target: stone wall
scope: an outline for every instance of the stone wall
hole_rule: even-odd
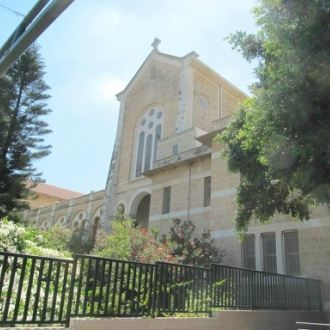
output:
[[[224,312],[215,313],[214,317],[208,318],[160,318],[152,319],[148,318],[142,319],[113,319],[83,320],[75,319],[71,321],[70,329],[75,330],[87,330],[91,329],[98,330],[106,330],[108,329],[115,330],[169,330],[223,330],[297,330],[296,321],[315,322],[326,322],[325,314],[319,312],[293,311],[222,311]]]
[[[185,220],[189,217],[196,227],[196,234],[201,234],[204,230],[208,230],[210,227],[209,221],[210,207],[204,207],[204,178],[211,175],[210,169],[211,161],[210,156],[203,160],[197,160],[190,165],[183,165],[179,167],[171,168],[164,170],[160,173],[153,176],[152,181],[151,203],[150,216],[150,225],[158,228],[161,233],[167,233],[172,225],[172,219],[178,218]],[[171,189],[170,212],[166,214],[162,214],[162,200],[163,188],[170,185]]]
[[[215,313],[213,317],[207,318],[170,318],[172,317],[154,319],[150,318],[126,318],[83,319],[72,319],[69,328],[59,327],[38,327],[38,330],[46,330],[55,329],[62,330],[66,329],[71,330],[109,330],[170,330],[249,330],[298,330],[297,321],[322,323],[326,322],[326,314],[318,312],[296,311],[223,311]],[[14,329],[27,330],[37,329],[30,327],[17,327]],[[309,325],[308,329],[320,329],[320,327],[310,327]],[[13,328],[3,328],[8,330]]]
[[[131,89],[125,100],[125,105],[123,127],[123,133],[121,139],[121,150],[118,161],[119,165],[118,180],[119,184],[123,184],[132,179],[131,172],[133,149],[136,139],[136,126],[139,122],[141,116],[152,107],[157,107],[164,112],[164,118],[163,137],[172,136],[175,132],[175,119],[178,106],[179,96],[179,67],[171,64],[157,61],[156,63],[151,63],[141,74],[137,83]]]
[[[193,133],[201,129],[210,130],[214,121],[232,113],[238,102],[246,98],[245,94],[198,60],[198,55],[192,52],[181,58],[161,53],[154,49],[147,58],[124,90],[117,95],[120,102],[120,116],[116,139],[116,168],[112,168],[107,185],[107,205],[112,205],[112,210],[106,205],[106,211],[108,218],[115,214],[116,207],[120,204],[124,204],[126,215],[134,216],[136,201],[140,201],[143,197],[151,191],[152,182],[149,178],[143,177],[135,178],[134,170],[136,161],[137,128],[143,115],[150,109],[155,107],[164,113],[164,120],[161,139],[159,143],[158,153],[156,163],[172,154],[172,146],[177,143],[179,151],[192,150],[201,144],[196,141]]]
[[[25,211],[23,214],[24,221],[43,229],[47,229],[51,226],[56,225],[68,228],[74,228],[83,224],[86,226],[90,226],[96,221],[100,221],[101,216],[104,204],[104,190],[96,192],[92,192],[86,195],[68,200],[57,202],[52,205]]]

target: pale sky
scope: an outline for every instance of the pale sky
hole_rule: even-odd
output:
[[[158,50],[181,57],[193,50],[199,54],[201,60],[242,90],[247,93],[249,84],[254,81],[253,65],[246,62],[239,53],[235,52],[224,38],[237,30],[255,32],[254,20],[250,12],[256,0],[86,0],[76,0],[73,4],[50,26],[38,40],[47,67],[45,80],[51,88],[49,106],[53,111],[46,119],[53,131],[45,140],[53,146],[51,155],[35,164],[38,170],[43,171],[43,177],[47,183],[85,193],[104,189],[116,131],[119,103],[114,96],[125,87],[151,50],[151,43],[156,36],[162,40]],[[23,18],[0,7],[0,44],[2,45]],[[28,12],[37,0],[0,0],[0,5],[4,5],[24,14]]]

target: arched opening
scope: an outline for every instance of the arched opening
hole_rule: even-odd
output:
[[[163,128],[164,115],[161,109],[157,107],[153,107],[148,109],[138,121],[136,125],[135,134],[135,141],[134,152],[132,160],[132,172],[131,174],[132,178],[139,177],[146,171],[152,169],[154,160],[156,159],[157,153],[158,142],[162,137],[163,131],[162,126]]]
[[[144,196],[140,202],[137,208],[136,215],[136,219],[137,225],[146,228],[148,228],[149,223],[150,205],[150,194]]]
[[[136,220],[136,224],[143,227],[148,228],[149,223],[150,203],[150,191],[146,190],[143,190],[136,193],[129,204],[127,209],[128,209],[127,215],[132,219]]]

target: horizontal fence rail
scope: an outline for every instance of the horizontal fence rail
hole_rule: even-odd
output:
[[[258,309],[288,309],[293,310],[297,309],[306,310],[322,310],[320,281],[316,280],[279,274],[258,271],[234,267],[219,265],[212,265],[212,307],[225,308]]]
[[[67,324],[70,316],[68,308],[69,288],[73,264],[73,260],[67,259],[60,259],[18,254],[12,253],[0,252],[0,326],[20,324]]]
[[[4,252],[0,252],[0,326],[22,324],[69,324],[70,317],[122,317],[165,316],[180,313],[210,313],[212,309],[283,309],[322,310],[320,281],[309,279],[221,265],[213,265],[209,268],[183,265],[161,262],[151,264],[120,260],[84,255],[76,255],[74,259],[64,259],[41,257]]]
[[[318,323],[302,322],[296,322],[297,325],[301,325],[315,328],[320,329],[330,328],[330,324]],[[306,328],[304,329],[299,328],[298,330],[307,330]]]

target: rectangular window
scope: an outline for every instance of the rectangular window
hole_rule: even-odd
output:
[[[264,271],[276,273],[277,271],[277,267],[276,246],[276,234],[274,233],[266,233],[262,234],[262,244],[263,250],[262,248],[263,254],[263,269]]]
[[[255,269],[256,267],[255,245],[255,236],[253,235],[247,235],[244,240],[241,246],[242,261],[242,265],[244,268]]]
[[[204,178],[204,207],[206,207],[210,206],[211,198],[211,176],[209,176]]]
[[[162,210],[162,214],[166,214],[170,212],[170,208],[171,192],[171,187],[169,186],[163,188],[163,197]]]
[[[174,155],[178,154],[178,144],[176,144],[172,146],[172,154]]]
[[[298,231],[289,231],[287,232],[283,232],[284,249],[285,263],[286,273],[290,275],[301,275],[300,259],[299,244]]]

